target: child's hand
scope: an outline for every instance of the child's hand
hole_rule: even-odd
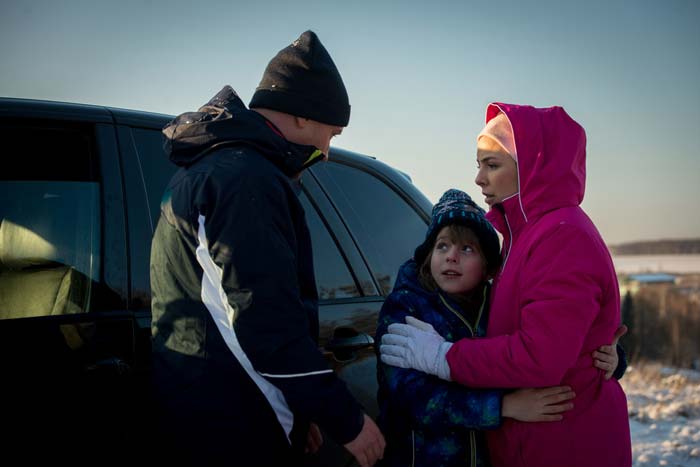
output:
[[[603,345],[596,351],[594,351],[592,355],[594,359],[594,366],[605,371],[605,375],[604,376],[606,380],[610,379],[618,365],[618,356],[616,347],[619,340],[628,330],[627,326],[621,325],[616,331],[612,343],[609,345]]]
[[[562,413],[571,409],[575,406],[570,402],[565,402],[574,398],[575,394],[569,386],[557,386],[557,387],[539,388],[540,389],[530,388],[520,389],[508,394],[503,397],[502,408],[502,417],[507,417],[526,422],[558,421],[563,419]]]

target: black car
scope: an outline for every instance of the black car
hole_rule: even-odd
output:
[[[150,299],[149,262],[151,239],[159,214],[161,194],[176,168],[163,154],[161,129],[172,116],[102,107],[21,99],[0,99],[0,129],[3,167],[0,176],[0,359],[3,431],[2,456],[21,455],[24,463],[40,458],[92,463],[132,461],[146,451],[154,455],[149,424]],[[371,157],[333,148],[328,163],[316,165],[304,174],[301,198],[311,232],[320,302],[320,348],[369,413],[376,416],[376,361],[372,346],[377,314],[395,279],[399,265],[408,258],[425,233],[432,203],[403,174]],[[321,465],[346,465],[350,457],[329,442],[315,462]]]

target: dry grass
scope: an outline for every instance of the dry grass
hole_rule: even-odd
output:
[[[700,372],[689,370],[670,369],[655,363],[641,363],[629,368],[627,372],[620,382],[627,394],[630,417],[645,423],[661,420],[669,420],[677,417],[692,418],[700,418]]]

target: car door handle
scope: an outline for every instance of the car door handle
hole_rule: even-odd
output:
[[[100,374],[116,376],[121,376],[128,375],[131,371],[131,366],[124,361],[116,357],[111,357],[100,360],[87,365],[84,368],[87,373],[94,374]]]
[[[325,349],[331,352],[351,352],[374,345],[374,339],[369,335],[365,333],[358,333],[355,329],[347,327],[338,327],[334,332],[333,338],[325,345]]]

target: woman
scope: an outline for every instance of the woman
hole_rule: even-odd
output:
[[[574,407],[560,423],[526,423],[507,419],[500,429],[489,433],[488,440],[492,463],[496,466],[631,466],[631,448],[626,400],[623,390],[615,379],[608,379],[591,364],[594,350],[611,340],[620,321],[619,291],[612,260],[598,231],[580,207],[585,187],[585,131],[561,107],[541,108],[504,104],[491,104],[487,109],[487,125],[478,137],[477,157],[479,172],[476,181],[490,207],[487,217],[503,235],[503,265],[494,284],[487,339],[463,339],[453,344],[415,324],[393,324],[383,339],[382,360],[386,363],[420,370],[473,387],[538,387],[560,385],[570,386],[576,394]]]

